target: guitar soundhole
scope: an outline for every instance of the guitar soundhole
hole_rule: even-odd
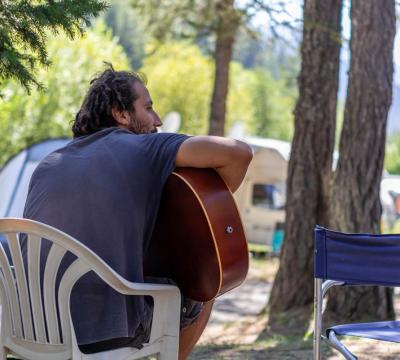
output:
[[[228,226],[225,228],[225,232],[228,234],[232,234],[234,230],[232,226]]]

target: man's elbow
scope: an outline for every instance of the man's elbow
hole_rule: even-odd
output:
[[[237,140],[237,150],[234,155],[236,161],[239,161],[245,165],[249,165],[253,157],[253,152],[251,147],[246,143],[242,141]]]

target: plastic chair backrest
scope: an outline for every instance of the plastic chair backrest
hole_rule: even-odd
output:
[[[0,219],[0,233],[5,234],[11,253],[12,261],[11,265],[2,246],[0,246],[0,292],[1,308],[0,359],[6,359],[6,348],[17,355],[31,359],[44,359],[59,360],[85,357],[78,350],[70,313],[70,294],[74,285],[83,275],[92,270],[110,286],[122,294],[137,295],[153,295],[155,303],[153,322],[150,342],[155,344],[142,351],[146,353],[160,352],[163,346],[173,359],[177,351],[179,328],[179,315],[180,297],[179,290],[176,286],[133,283],[129,282],[114,271],[100,258],[85,246],[65,233],[46,225],[32,220],[12,218]],[[65,270],[56,293],[56,278],[58,269],[66,252],[71,252],[77,259]],[[42,289],[40,275],[40,255],[42,238],[52,243],[45,266]],[[21,250],[20,234],[27,236],[27,266],[25,266]],[[125,357],[135,351],[142,352],[134,349],[121,350],[114,351]],[[103,354],[94,354],[89,358],[107,358],[109,351]],[[167,338],[162,340],[165,334]]]
[[[0,222],[0,231],[6,236],[12,259],[12,267],[9,262],[3,247],[0,248],[0,262],[1,270],[0,279],[1,289],[0,293],[2,308],[2,318],[1,335],[3,345],[19,354],[29,357],[41,354],[47,356],[51,353],[53,359],[71,358],[71,331],[69,309],[69,297],[73,286],[80,277],[91,270],[86,262],[78,257],[66,270],[63,276],[57,294],[55,285],[57,272],[63,257],[74,241],[76,247],[82,246],[67,235],[60,232],[55,232],[49,228],[45,229],[37,224],[22,220],[10,219],[2,220]],[[42,236],[53,243],[47,258],[43,279],[43,293],[42,291],[40,275],[40,255]],[[22,255],[20,237],[24,233],[27,237],[27,263],[25,267]],[[57,315],[57,303],[59,307],[59,316]]]

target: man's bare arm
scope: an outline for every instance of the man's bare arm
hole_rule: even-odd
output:
[[[232,192],[236,191],[240,185],[246,173],[249,164],[252,158],[252,149],[245,143],[237,140],[213,136],[196,136],[188,139],[182,143],[178,151],[176,159],[176,166],[181,167],[214,168],[223,179]]]

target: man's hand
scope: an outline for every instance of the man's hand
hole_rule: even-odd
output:
[[[188,139],[182,143],[178,151],[176,159],[176,166],[181,167],[210,168],[214,168],[222,178],[232,192],[235,192],[240,185],[246,173],[249,164],[252,158],[252,150],[246,143],[237,140],[213,136],[196,136]]]

